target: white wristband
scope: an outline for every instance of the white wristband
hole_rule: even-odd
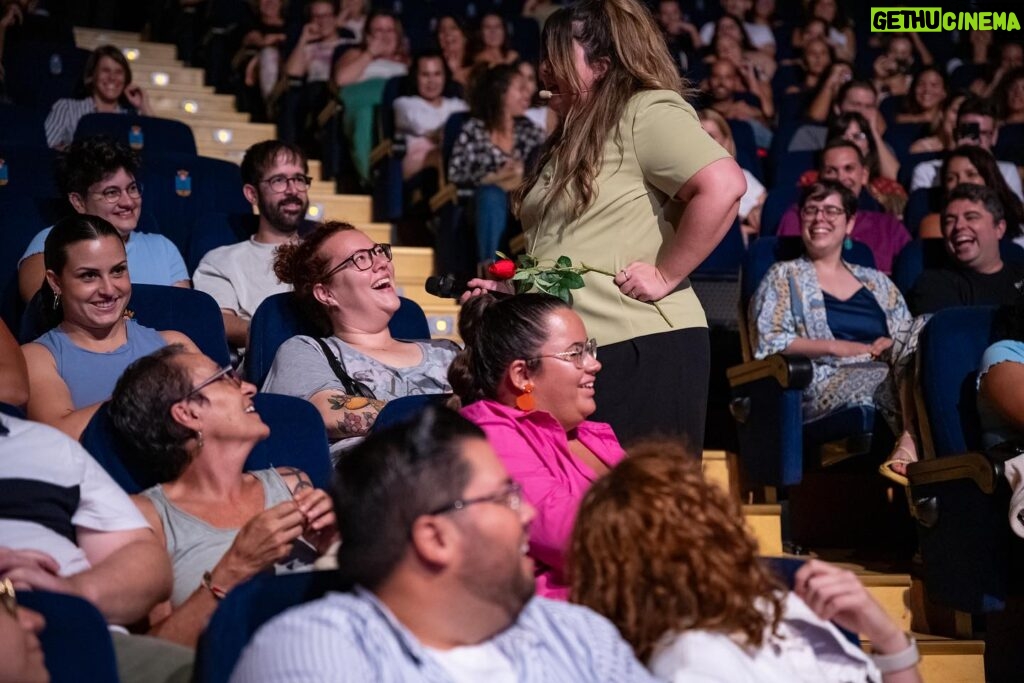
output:
[[[909,644],[904,650],[890,654],[872,654],[871,659],[882,674],[892,673],[909,669],[917,665],[920,660],[920,654],[918,649],[916,640],[908,634],[907,636]]]

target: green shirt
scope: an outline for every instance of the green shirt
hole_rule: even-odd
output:
[[[704,132],[694,110],[677,92],[662,90],[637,92],[627,103],[618,125],[622,145],[616,143],[614,129],[605,144],[602,164],[596,179],[596,198],[578,220],[568,221],[571,203],[561,199],[542,216],[543,206],[555,169],[550,161],[523,202],[521,216],[529,251],[540,259],[556,259],[562,255],[589,266],[615,273],[635,260],[655,264],[660,250],[669,248],[684,205],[673,197],[692,176],[713,161],[730,156]],[[653,306],[622,295],[610,276],[590,272],[584,276],[586,287],[572,291],[574,309],[582,318],[589,332],[602,346],[642,336],[679,329],[707,326],[703,310],[687,280],[658,303],[672,324],[671,328]]]

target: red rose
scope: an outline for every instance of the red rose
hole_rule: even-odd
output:
[[[495,262],[488,267],[488,273],[493,279],[500,280],[506,280],[510,279],[515,275],[516,269],[515,263],[511,260],[507,259],[502,259]]]

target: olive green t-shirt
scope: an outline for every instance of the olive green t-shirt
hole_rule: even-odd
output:
[[[570,202],[559,200],[542,216],[543,206],[555,170],[553,161],[542,170],[539,179],[523,200],[521,216],[529,251],[540,259],[555,259],[562,256],[614,274],[635,260],[656,264],[660,250],[669,248],[684,205],[673,197],[694,174],[712,162],[730,155],[703,130],[693,108],[676,92],[663,90],[637,92],[628,102],[619,123],[621,146],[616,143],[614,129],[605,143],[603,161],[595,183],[597,191],[593,203],[578,220],[568,221]],[[708,326],[701,306],[687,280],[658,303],[672,324],[671,328],[653,306],[622,295],[610,276],[592,272],[585,275],[585,288],[573,290],[573,308],[582,318],[589,332],[601,346],[670,330]]]

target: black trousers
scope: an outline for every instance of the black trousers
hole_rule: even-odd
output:
[[[704,328],[690,328],[640,337],[599,348],[598,357],[603,366],[596,379],[595,388],[597,410],[589,419],[610,424],[623,445],[647,437],[681,438],[695,454],[699,454],[703,446],[708,394],[710,348],[708,330]]]

